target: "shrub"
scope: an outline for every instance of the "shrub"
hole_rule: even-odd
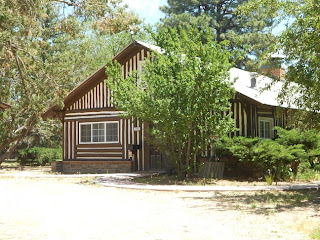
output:
[[[240,137],[229,138],[225,137],[218,141],[216,145],[216,153],[220,158],[227,157],[235,160],[243,165],[252,172],[256,173],[262,177],[274,178],[276,180],[286,180],[296,178],[298,172],[301,173],[306,172],[311,169],[316,170],[319,168],[320,145],[320,134],[313,130],[301,132],[297,130],[286,130],[276,126],[278,136],[276,140]],[[313,174],[304,174],[307,176],[311,176]],[[237,167],[239,169],[239,163]]]
[[[301,144],[290,146],[288,147],[280,144],[276,141],[267,139],[261,141],[257,144],[253,146],[252,150],[253,154],[252,161],[265,173],[269,175],[271,174],[274,175],[275,180],[285,180],[289,179],[292,175],[296,176],[297,172],[295,172],[293,166],[297,165],[300,161],[304,161],[307,159],[307,155]]]
[[[240,136],[238,137],[231,138],[227,137],[223,138],[219,141],[217,142],[216,149],[216,153],[218,156],[229,157],[234,157],[241,161],[251,161],[252,157],[252,147],[260,140],[257,138],[248,138]]]
[[[55,160],[61,159],[62,157],[62,149],[60,148],[56,149],[48,148],[32,147],[34,148],[26,148],[18,152],[17,160],[22,166],[29,165],[43,166],[50,163]]]
[[[302,145],[304,150],[306,151],[308,159],[311,165],[312,168],[320,155],[320,134],[317,132],[313,130],[303,131],[299,132],[298,130],[294,129],[290,130],[286,130],[282,128],[278,127],[274,128],[277,130],[278,138],[275,140],[282,145],[287,146],[292,146],[301,144]]]

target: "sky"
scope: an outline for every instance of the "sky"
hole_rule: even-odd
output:
[[[160,11],[159,7],[167,4],[167,0],[123,0],[124,3],[128,5],[130,9],[131,9],[138,14],[141,18],[145,19],[145,22],[153,25],[154,23],[158,22],[160,18],[164,17],[164,14]]]
[[[123,2],[129,6],[129,8],[138,14],[138,16],[145,20],[145,22],[153,25],[154,24],[164,17],[164,13],[159,10],[160,6],[167,5],[167,0],[122,0]],[[286,24],[285,20],[284,22],[280,24],[276,28],[272,29],[274,34],[279,34],[285,27],[285,22]]]

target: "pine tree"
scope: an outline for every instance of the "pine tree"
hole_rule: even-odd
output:
[[[168,0],[168,5],[160,8],[167,15],[162,21],[163,25],[176,26],[182,26],[187,28],[191,25],[201,28],[208,24],[212,29],[215,41],[219,43],[226,40],[230,42],[229,46],[230,50],[239,50],[239,54],[243,56],[236,63],[238,67],[252,70],[256,62],[255,59],[259,58],[268,47],[273,39],[271,32],[276,15],[276,12],[270,11],[270,8],[260,8],[243,12],[241,6],[250,4],[250,1],[244,0],[181,0]]]

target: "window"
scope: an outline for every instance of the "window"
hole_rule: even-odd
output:
[[[81,126],[81,142],[91,142],[91,124],[84,124],[82,125]]]
[[[272,132],[273,126],[273,118],[259,117],[259,137],[262,138],[273,138],[273,130]]]
[[[263,138],[270,138],[271,133],[270,122],[268,121],[261,120],[260,123],[260,137]]]
[[[118,143],[119,141],[119,130],[118,132],[119,127],[119,123],[117,122],[101,122],[97,123],[80,123],[80,143]]]
[[[106,141],[109,142],[118,142],[118,123],[107,123],[106,126]]]
[[[92,124],[92,142],[105,142],[105,138],[104,140],[105,134],[105,123],[99,123],[95,124]]]

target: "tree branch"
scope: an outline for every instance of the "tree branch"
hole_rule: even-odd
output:
[[[11,41],[9,41],[9,43],[10,47],[15,59],[18,69],[19,74],[22,82],[22,86],[23,86],[25,93],[26,97],[30,102],[30,100],[26,87],[25,80],[23,76],[21,68],[17,55],[16,50],[12,44],[11,45]]]
[[[80,7],[80,5],[75,3],[70,2],[62,0],[51,0],[52,2],[56,2],[65,4],[69,6]]]
[[[15,136],[0,144],[0,153],[8,146],[11,144],[12,144],[6,152],[6,153],[0,156],[0,164],[4,161],[6,157],[11,155],[11,154],[16,148],[22,139],[28,135],[32,129],[37,120],[36,120],[37,118],[35,114],[31,115],[26,125],[26,126],[23,127],[22,131],[20,131],[19,135]],[[16,130],[15,133],[17,132]]]

